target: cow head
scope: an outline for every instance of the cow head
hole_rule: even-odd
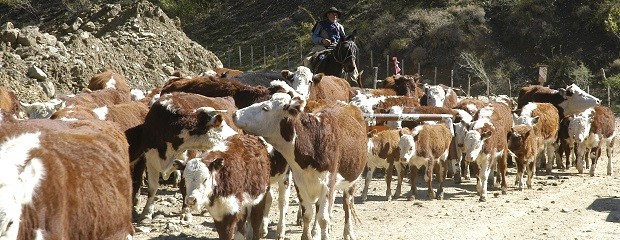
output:
[[[492,134],[495,130],[495,128],[485,117],[484,119],[480,119],[472,123],[466,123],[462,122],[468,129],[465,135],[464,144],[465,160],[469,162],[476,161],[482,150],[485,141],[490,138]]]
[[[35,102],[31,104],[27,103],[20,102],[21,108],[25,112],[29,119],[47,119],[51,117],[56,111],[65,107],[65,102],[61,100],[56,99],[52,99],[47,102]]]
[[[291,95],[282,93],[275,93],[270,100],[254,104],[245,108],[237,110],[233,116],[233,120],[236,125],[247,133],[264,137],[265,140],[275,146],[278,143],[290,142],[294,139],[295,134],[290,124],[305,108],[306,101],[298,97],[291,97]]]
[[[561,88],[558,90],[561,95],[565,100],[558,105],[564,110],[564,116],[568,116],[582,112],[589,108],[593,107],[601,102],[600,99],[597,98],[584,91],[574,84],[571,84],[565,89]]]
[[[584,112],[584,113],[570,117],[568,129],[569,137],[576,141],[578,144],[584,141],[588,135],[589,135],[592,121],[592,117],[588,116],[588,111]]]
[[[298,66],[295,72],[291,72],[287,70],[283,70],[281,73],[283,78],[288,80],[291,82],[290,84],[294,90],[300,94],[305,98],[309,97],[310,86],[312,82],[313,75],[310,69],[304,66]]]
[[[184,166],[183,175],[185,179],[186,189],[186,196],[185,201],[188,206],[194,210],[200,210],[204,206],[209,204],[209,198],[213,193],[218,184],[216,180],[216,177],[219,171],[224,165],[224,159],[219,157],[213,158],[209,157],[209,153],[202,157],[189,160]],[[179,162],[175,162],[175,164],[182,164]]]
[[[443,104],[446,98],[446,91],[442,86],[438,85],[436,85],[432,86],[427,84],[424,84],[424,88],[425,94],[427,97],[427,105],[430,106],[434,106],[443,107]]]
[[[26,133],[0,143],[0,229],[0,239],[17,239],[22,206],[24,205],[31,204],[37,187],[45,176],[45,169],[41,160],[30,156],[30,151],[40,147],[40,137],[41,133]]]
[[[513,113],[513,121],[515,125],[523,125],[534,126],[538,121],[540,117],[541,116],[530,117],[532,116],[520,116],[515,113]]]
[[[414,157],[416,154],[416,137],[421,130],[423,126],[417,126],[409,132],[408,133],[401,131],[401,137],[399,143],[400,154],[400,158],[404,163],[408,163],[410,159]]]
[[[516,152],[524,148],[524,144],[525,145],[528,138],[531,134],[533,129],[533,126],[524,124],[520,124],[512,127],[509,137],[508,142],[508,146],[510,151],[512,152]],[[536,138],[533,139],[536,140]]]

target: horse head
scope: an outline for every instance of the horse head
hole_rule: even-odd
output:
[[[339,42],[334,48],[332,52],[335,61],[342,66],[342,70],[345,74],[345,79],[350,82],[354,82],[359,84],[358,79],[359,75],[358,70],[356,64],[356,58],[357,60],[359,50],[354,40],[358,30],[354,30],[352,34],[346,37],[344,40]]]

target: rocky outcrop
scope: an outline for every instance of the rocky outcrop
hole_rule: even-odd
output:
[[[146,90],[162,86],[174,71],[180,71],[188,75],[196,75],[223,65],[221,61],[212,53],[199,44],[188,38],[181,28],[178,20],[170,19],[161,9],[146,1],[142,1],[128,5],[113,4],[99,5],[85,12],[56,21],[41,22],[35,26],[25,26],[17,29],[12,22],[0,23],[0,85],[15,92],[18,98],[23,102],[44,101],[56,96],[79,92],[88,85],[88,80],[95,74],[109,68],[125,76],[131,88]]]

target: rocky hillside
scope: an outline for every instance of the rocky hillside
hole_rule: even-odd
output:
[[[222,65],[219,59],[211,52],[187,37],[180,27],[178,20],[171,19],[160,9],[148,2],[144,1],[127,5],[113,4],[100,5],[74,16],[69,12],[63,13],[36,24],[24,26],[24,22],[0,22],[0,85],[14,91],[20,100],[25,102],[44,101],[56,96],[78,92],[87,85],[91,76],[107,68],[113,69],[126,77],[131,87],[146,90],[161,86],[176,69],[189,75],[198,74]]]

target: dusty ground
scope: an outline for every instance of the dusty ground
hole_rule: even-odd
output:
[[[507,195],[499,195],[499,189],[492,189],[487,202],[479,203],[475,188],[475,180],[457,185],[449,178],[445,190],[445,200],[427,200],[426,189],[423,179],[418,179],[416,183],[418,187],[418,200],[410,201],[401,198],[388,202],[384,200],[385,186],[382,173],[376,173],[370,187],[368,201],[362,204],[356,196],[356,208],[362,222],[355,227],[358,239],[547,239],[620,239],[620,144],[616,144],[613,160],[614,167],[613,176],[605,176],[607,158],[604,158],[596,169],[596,177],[591,177],[587,174],[578,174],[574,167],[566,171],[554,170],[550,177],[541,172],[536,177],[532,189],[518,191],[513,183],[516,169],[509,169],[509,190]],[[189,223],[178,221],[181,202],[180,197],[175,188],[163,187],[160,191],[156,207],[159,211],[151,224],[136,224],[136,239],[217,239],[217,234],[208,213],[203,214],[195,213],[193,221]],[[301,234],[301,227],[294,224],[298,207],[294,193],[288,213],[286,238],[299,239]],[[334,239],[342,239],[344,214],[341,203],[341,194],[338,194],[333,215],[333,228],[332,235]],[[269,227],[268,239],[274,239],[277,206],[273,205],[270,215],[273,222]],[[408,190],[410,185],[407,181],[402,189]],[[358,186],[358,197],[361,193],[361,186]],[[616,133],[620,124],[616,122]],[[363,180],[358,183],[363,185]]]

